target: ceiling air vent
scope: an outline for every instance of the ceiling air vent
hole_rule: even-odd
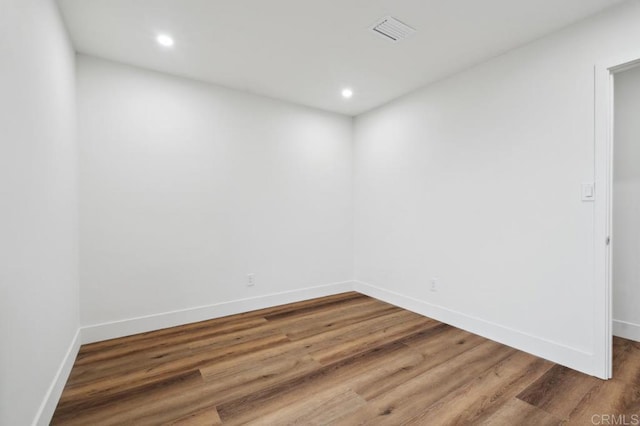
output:
[[[374,24],[370,29],[377,34],[392,42],[396,42],[406,38],[416,32],[415,29],[390,16],[386,16]]]

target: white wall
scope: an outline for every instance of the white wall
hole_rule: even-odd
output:
[[[47,424],[65,380],[67,371],[61,368],[65,360],[72,362],[78,345],[74,342],[78,326],[77,201],[77,151],[75,135],[75,107],[74,56],[54,3],[48,0],[0,0],[0,343],[0,425],[24,425],[32,423],[35,415],[42,424]]]
[[[614,334],[640,341],[640,123],[638,119],[640,111],[640,66],[615,75],[615,114],[613,208],[613,302]]]
[[[81,322],[88,326],[216,304],[352,280],[352,194],[351,119],[253,95],[79,55],[78,60],[78,102],[80,137]],[[151,320],[143,329],[195,319],[184,317],[164,323]],[[255,287],[246,287],[247,273],[255,273]],[[132,331],[109,329],[107,336]],[[289,299],[270,298],[269,305]],[[215,310],[207,310],[203,316],[217,315]],[[98,334],[88,340],[106,337]]]
[[[595,360],[594,315],[596,300],[594,280],[594,204],[580,201],[580,183],[594,181],[594,65],[611,55],[638,49],[640,2],[634,1],[408,95],[355,119],[355,221],[356,227],[355,274],[363,289],[484,335],[592,374],[601,374],[602,368]],[[430,291],[430,277],[439,277],[437,292]]]

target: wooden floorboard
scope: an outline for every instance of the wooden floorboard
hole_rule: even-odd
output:
[[[250,424],[273,425],[297,424],[482,425],[529,425],[592,424],[593,415],[606,415],[629,421],[640,416],[640,343],[614,338],[614,380],[603,381],[357,293],[347,293],[235,315],[82,346],[53,417],[53,425],[231,425]]]
[[[561,418],[568,418],[575,408],[585,397],[601,380],[583,374],[563,366],[555,365],[534,383],[517,396],[521,400],[544,410]]]

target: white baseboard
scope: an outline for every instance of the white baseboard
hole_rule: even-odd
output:
[[[82,327],[81,334],[83,344],[105,340],[156,330],[250,311],[295,302],[346,292],[353,291],[354,281],[345,281],[330,284],[265,295],[252,298],[243,299],[151,315]]]
[[[70,373],[81,345],[80,329],[78,329],[52,382],[36,414],[33,425],[49,425],[54,412]]]
[[[595,366],[594,355],[591,353],[478,318],[359,281],[346,281],[336,283],[226,302],[117,321],[81,327],[81,339],[83,344],[116,338],[240,313],[351,291],[355,291],[451,325],[481,336],[585,373],[603,378],[599,366]]]
[[[615,336],[640,342],[640,324],[637,324],[619,320],[613,320],[613,335]]]
[[[481,319],[474,317],[436,305],[362,282],[356,281],[354,287],[355,291],[451,325],[489,339],[532,354],[593,376],[601,377],[601,370],[595,361],[593,354],[556,342],[551,341]]]
[[[89,343],[231,315],[350,291],[355,291],[484,337],[594,376],[599,376],[599,370],[594,364],[593,354],[556,342],[551,341],[417,299],[359,281],[346,281],[335,283],[204,306],[82,327],[77,332],[36,415],[33,425],[48,425],[69,375],[81,344]],[[634,340],[640,341],[640,325],[614,320],[614,335]]]

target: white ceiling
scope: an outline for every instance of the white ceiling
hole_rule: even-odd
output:
[[[210,82],[318,108],[353,115],[369,110],[419,87],[511,49],[597,12],[622,0],[115,0],[58,0],[76,49],[80,52],[147,68]],[[367,30],[377,19],[390,14],[417,29],[417,34],[394,44]],[[168,49],[159,47],[153,38],[159,33],[169,33],[175,38],[175,47]],[[354,88],[354,98],[345,101],[339,93],[345,85]]]

